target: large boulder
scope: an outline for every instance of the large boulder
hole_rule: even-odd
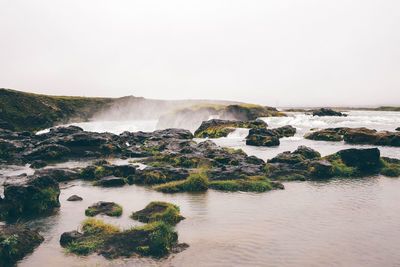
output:
[[[314,116],[347,116],[346,114],[332,110],[333,109],[323,108],[319,108],[321,109],[314,110],[312,114]]]
[[[259,128],[261,129],[255,128],[254,128],[249,131],[248,137],[247,135],[246,140],[246,145],[259,146],[277,146],[280,144],[279,137],[275,131],[269,129]]]
[[[320,158],[321,156],[321,154],[317,151],[313,149],[306,146],[300,146],[292,153],[301,155],[306,159],[311,159]]]
[[[9,178],[4,185],[4,204],[7,210],[8,217],[13,218],[30,215],[39,215],[53,211],[53,209],[60,206],[59,197],[60,191],[58,183],[53,177],[46,175],[34,175],[32,176]]]
[[[27,228],[21,225],[0,225],[0,266],[12,266],[19,260],[29,253],[31,253],[44,239],[37,231]]]
[[[374,171],[380,167],[380,153],[379,149],[375,148],[361,149],[356,149],[347,149],[337,152],[344,164],[348,166],[355,167],[362,171]]]
[[[199,128],[195,131],[194,136],[200,138],[205,138],[207,137],[212,138],[225,137],[231,132],[235,130],[235,128],[266,128],[267,124],[261,120],[247,121],[248,122],[242,121],[225,120],[215,119],[211,119],[213,120],[203,121]]]

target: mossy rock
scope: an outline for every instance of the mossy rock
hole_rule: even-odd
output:
[[[205,170],[196,170],[198,171],[193,171],[186,180],[167,183],[153,187],[155,190],[166,193],[189,192],[197,192],[206,191],[208,188],[209,183],[207,173]]]
[[[214,181],[210,182],[209,188],[216,190],[236,192],[234,191],[264,192],[275,189],[284,189],[284,187],[281,183],[277,182],[272,182],[267,178],[263,176],[258,176],[256,177],[247,177],[247,179],[228,180],[222,181]]]
[[[27,228],[21,225],[0,225],[0,266],[13,266],[15,262],[21,259],[27,254],[32,252],[44,239],[38,232]]]
[[[381,174],[388,177],[399,177],[400,175],[400,160],[398,159],[390,158],[386,157],[382,157],[381,160],[381,167],[380,174]]]
[[[66,248],[68,252],[80,255],[87,255],[95,252],[102,255],[107,258],[112,259],[120,257],[129,257],[137,255],[148,256],[163,256],[168,254],[177,245],[178,235],[169,224],[161,221],[157,221],[143,226],[137,227],[122,231],[119,228],[109,224],[105,224],[102,220],[88,219],[82,223],[82,234],[73,233],[72,238],[63,238],[62,246]],[[69,234],[70,232],[62,234]]]
[[[162,221],[169,224],[174,225],[185,218],[179,214],[180,210],[178,206],[165,202],[151,202],[143,209],[132,213],[131,218],[137,220],[141,222],[147,223],[157,221]]]
[[[226,137],[229,133],[233,132],[237,128],[265,128],[268,126],[263,120],[247,121],[248,122],[242,121],[220,120],[216,119],[211,119],[213,120],[203,121],[200,127],[195,131],[194,136],[198,138],[213,138]]]
[[[123,210],[121,206],[113,202],[108,202],[100,201],[87,208],[85,211],[85,215],[93,217],[99,214],[104,214],[110,216],[121,216]]]

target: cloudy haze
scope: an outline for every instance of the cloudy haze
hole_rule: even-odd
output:
[[[236,100],[276,106],[335,105],[400,105],[400,1],[379,0],[375,1],[361,0],[312,1],[280,0],[273,1],[235,0],[168,1],[164,0],[122,1],[84,0],[0,0],[0,87],[48,94],[94,96],[118,96],[131,95],[162,99],[182,99],[191,98]]]

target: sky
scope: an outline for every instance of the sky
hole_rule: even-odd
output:
[[[112,0],[0,0],[0,87],[32,92],[57,95],[98,96],[118,97],[129,95],[160,99],[226,99],[275,106],[355,106],[400,105],[400,0],[302,0],[203,0],[199,1],[185,0]]]

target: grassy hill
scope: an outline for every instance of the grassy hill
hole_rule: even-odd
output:
[[[3,125],[8,125],[12,130],[21,131],[25,130],[34,131],[52,126],[58,123],[66,123],[72,121],[85,121],[92,117],[96,114],[110,107],[115,101],[115,99],[109,98],[94,98],[80,97],[58,96],[52,96],[28,93],[7,89],[0,89],[0,119]]]

